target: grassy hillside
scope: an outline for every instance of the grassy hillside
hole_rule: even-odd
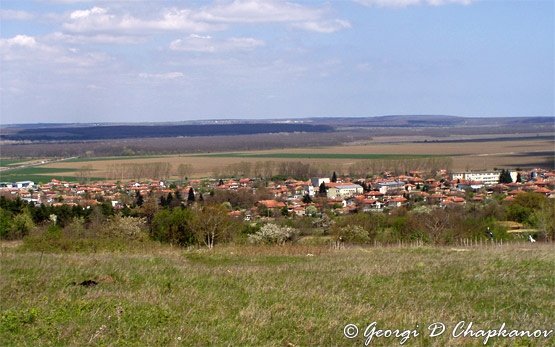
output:
[[[459,321],[473,321],[475,329],[498,329],[503,322],[510,329],[554,329],[555,313],[555,254],[553,245],[538,244],[468,249],[434,248],[380,248],[333,250],[300,246],[260,248],[246,247],[219,248],[212,252],[162,248],[114,253],[41,254],[22,251],[4,244],[0,257],[0,340],[3,345],[207,345],[272,345],[281,346],[334,345],[363,346],[363,328],[375,320],[382,329],[419,329],[420,335],[405,342],[406,346],[481,345],[483,338],[449,339],[450,329]],[[549,339],[493,338],[494,345],[553,345],[555,337]],[[426,326],[437,321],[446,323],[448,331],[440,337],[430,338]],[[343,336],[343,327],[350,322],[361,329],[359,338],[348,339]],[[399,339],[375,337],[371,345],[398,345]],[[99,282],[95,287],[85,287],[75,284],[90,279]]]

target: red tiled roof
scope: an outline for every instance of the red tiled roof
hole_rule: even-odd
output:
[[[282,202],[281,202],[274,200],[260,200],[262,201],[258,201],[258,203],[263,205],[267,208],[281,208],[287,206]]]

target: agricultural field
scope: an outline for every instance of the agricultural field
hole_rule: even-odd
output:
[[[72,168],[57,168],[37,166],[31,167],[19,168],[0,172],[0,182],[11,182],[29,180],[36,182],[47,182],[54,178],[62,180],[75,181],[79,180],[78,173],[80,169]]]
[[[0,158],[0,167],[8,167],[12,165],[17,164],[23,161],[24,160],[10,159]]]
[[[191,177],[207,177],[224,170],[231,165],[244,162],[254,164],[267,161],[282,162],[300,161],[315,165],[323,165],[331,170],[339,172],[346,171],[353,163],[375,160],[399,160],[425,158],[451,158],[453,170],[478,169],[492,169],[496,167],[551,167],[555,166],[553,151],[555,140],[540,139],[511,140],[480,142],[481,141],[460,143],[454,142],[438,143],[434,142],[402,143],[369,143],[350,145],[280,149],[260,151],[224,152],[214,153],[149,156],[82,158],[49,164],[44,167],[67,170],[68,175],[79,176],[75,171],[87,166],[95,177],[107,177],[108,169],[116,165],[159,163],[170,163],[174,170],[181,164],[190,164],[192,168]]]
[[[154,246],[103,253],[43,253],[24,250],[18,243],[6,242],[0,245],[0,340],[3,346],[34,345],[143,345],[332,346],[363,346],[364,328],[374,321],[380,329],[414,329],[420,334],[405,341],[405,346],[483,346],[483,337],[450,337],[451,331],[459,321],[473,322],[473,329],[498,329],[504,323],[507,330],[550,330],[555,320],[555,254],[553,244],[517,244],[483,247],[390,247],[334,249],[304,246],[220,246],[211,251]],[[499,346],[553,346],[555,336],[548,338],[491,338],[490,343]],[[446,333],[432,339],[426,327],[435,322],[443,322],[447,327]],[[381,346],[399,345],[400,338],[374,337],[370,345]],[[359,329],[359,335],[351,340],[344,337],[344,326],[354,323]]]

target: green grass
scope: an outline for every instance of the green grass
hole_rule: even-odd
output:
[[[306,246],[286,247],[221,247],[213,251],[188,251],[166,247],[149,250],[108,253],[78,253],[44,254],[3,247],[0,256],[0,340],[3,346],[30,345],[166,345],[203,346],[212,345],[255,346],[328,346],[332,345],[363,346],[363,336],[350,340],[343,337],[343,328],[348,323],[358,324],[362,331],[369,322],[377,321],[380,327],[395,329],[413,329],[418,323],[421,335],[406,342],[405,346],[481,345],[481,339],[452,339],[447,334],[430,339],[424,327],[439,320],[449,327],[462,320],[474,322],[475,329],[498,329],[503,322],[510,329],[553,329],[555,318],[555,254],[553,245],[531,245],[459,250],[444,248],[375,248],[334,251]],[[551,339],[492,339],[496,346],[549,346],[555,342]],[[384,337],[372,340],[372,345],[398,345],[398,340]],[[74,284],[89,279],[99,281],[96,287],[86,288]]]
[[[10,159],[0,158],[0,167],[6,167],[15,164],[23,162],[28,161],[28,159],[23,160],[21,159]]]
[[[57,168],[35,167],[27,167],[25,168],[9,170],[0,172],[0,182],[11,182],[29,180],[36,182],[49,182],[53,178],[61,180],[72,181],[79,181],[81,178],[74,176],[60,175],[60,173],[74,172],[80,170],[73,168]],[[103,178],[91,178],[91,180],[103,180]]]
[[[216,157],[251,158],[272,158],[295,159],[406,159],[425,158],[438,157],[435,155],[423,154],[419,155],[413,154],[360,154],[338,153],[253,153],[255,154],[247,153],[217,153],[213,154],[200,154],[197,156],[208,157]]]

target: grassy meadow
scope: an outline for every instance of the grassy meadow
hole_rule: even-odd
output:
[[[28,345],[141,345],[197,346],[218,345],[251,346],[363,346],[363,330],[371,321],[386,329],[415,329],[418,323],[420,335],[409,339],[404,346],[482,346],[482,338],[449,338],[449,328],[461,320],[474,322],[474,329],[498,329],[503,322],[509,330],[555,329],[555,249],[553,244],[527,244],[469,248],[401,247],[333,249],[304,246],[222,246],[212,250],[187,250],[162,246],[153,246],[108,253],[41,253],[29,251],[14,243],[3,243],[0,255],[0,340],[3,346]],[[549,346],[555,344],[555,336],[550,338],[491,338],[489,345]],[[447,324],[447,332],[440,337],[430,338],[425,327],[437,321]],[[361,334],[352,340],[343,336],[344,326],[349,323],[357,324]],[[399,345],[399,338],[375,337],[371,345]],[[93,288],[75,284],[89,279],[99,282]]]

